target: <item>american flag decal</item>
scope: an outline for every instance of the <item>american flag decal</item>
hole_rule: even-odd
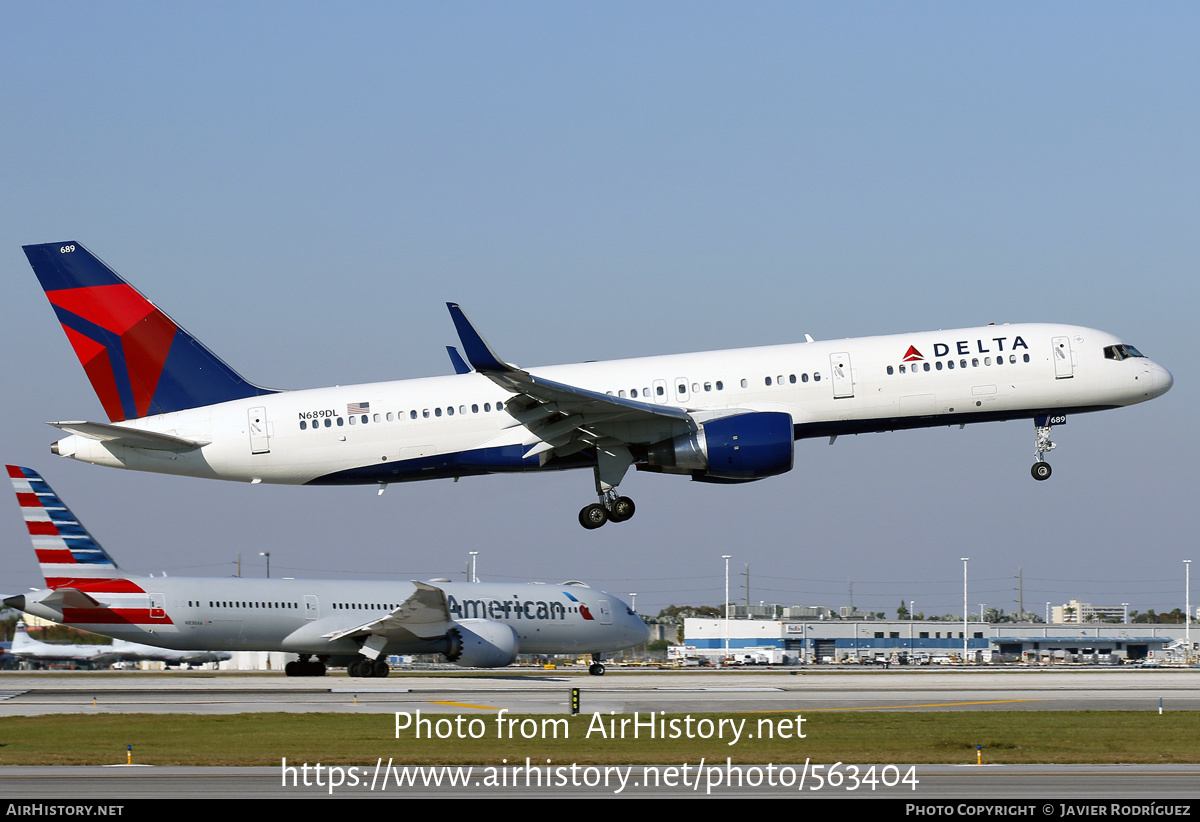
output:
[[[368,402],[363,402],[361,403],[352,403],[347,405],[347,415],[353,415],[369,413],[370,406]]]

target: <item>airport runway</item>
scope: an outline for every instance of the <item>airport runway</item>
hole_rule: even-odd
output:
[[[761,798],[884,799],[905,802],[936,802],[942,807],[1011,805],[1036,808],[1044,817],[1064,817],[1060,803],[1109,807],[1113,802],[1145,808],[1153,803],[1161,808],[1196,800],[1200,766],[1074,766],[1052,765],[969,766],[915,765],[917,784],[870,788],[861,784],[852,790],[848,778],[839,787],[817,786],[810,774],[803,789],[785,774],[776,774],[775,785],[753,783],[758,777],[744,765],[740,785],[728,785],[729,776],[718,771],[691,772],[671,785],[664,784],[665,766],[628,766],[623,786],[617,774],[580,770],[574,775],[578,785],[527,785],[522,775],[505,768],[502,787],[484,786],[483,768],[461,773],[467,784],[403,785],[372,779],[376,763],[365,763],[353,785],[342,773],[340,784],[330,788],[328,775],[310,777],[310,785],[286,784],[280,767],[132,767],[0,767],[0,793],[6,803],[27,800],[69,803],[68,796],[100,801],[186,799],[306,799],[323,798],[393,799],[426,796],[441,798]],[[1136,811],[1106,816],[1143,816],[1180,815]],[[967,815],[992,816],[999,814],[968,811]]]
[[[837,711],[952,711],[1123,710],[1165,712],[1200,710],[1200,669],[841,669],[611,670],[602,679],[572,672],[510,669],[464,676],[426,673],[362,681],[336,674],[316,679],[234,673],[54,672],[8,672],[0,674],[0,717],[57,714],[315,712],[347,714],[409,712],[493,715],[500,709],[529,714],[567,714],[571,687],[581,688],[582,712]],[[459,784],[424,785],[431,773],[379,774],[381,762],[363,762],[354,775],[295,777],[289,785],[281,768],[77,767],[0,767],[0,796],[46,801],[74,797],[100,800],[193,798],[288,798],[337,797],[382,798],[431,794],[440,797],[756,797],[886,798],[893,801],[998,800],[1037,804],[1043,816],[1061,816],[1064,809],[1046,806],[1066,802],[1190,800],[1200,795],[1200,766],[912,766],[918,789],[897,780],[911,766],[896,766],[888,781],[850,791],[850,780],[814,791],[811,773],[801,790],[797,771],[772,786],[766,773],[744,773],[742,785],[730,785],[718,774],[672,776],[664,766],[649,774],[640,765],[621,773],[558,774],[559,784],[526,785],[516,770],[495,768],[503,785],[488,787],[478,770]]]
[[[225,673],[200,674],[126,672],[0,673],[0,717],[71,713],[169,713],[224,714],[269,711],[353,713],[384,713],[420,709],[424,713],[488,713],[503,708],[515,713],[562,714],[568,710],[571,688],[581,688],[584,711],[658,711],[679,712],[833,710],[1157,710],[1160,702],[1166,711],[1200,710],[1200,669],[934,669],[914,670],[793,669],[701,671],[612,670],[602,678],[565,672],[508,670],[468,676],[428,674],[357,680],[341,675],[311,678]]]

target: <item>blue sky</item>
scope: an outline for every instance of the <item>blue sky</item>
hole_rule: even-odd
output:
[[[1197,531],[1195,406],[1200,114],[1199,10],[1192,4],[599,3],[7,4],[0,14],[0,148],[4,153],[0,258],[8,273],[0,317],[4,460],[39,468],[124,566],[179,574],[226,574],[240,548],[247,575],[270,549],[276,575],[430,577],[458,574],[474,549],[486,579],[586,579],[619,595],[638,590],[639,610],[721,601],[723,553],[750,567],[751,601],[838,605],[893,612],[902,598],[929,614],[961,611],[961,556],[972,556],[972,602],[1014,609],[1017,567],[1024,569],[1026,608],[1072,599],[1166,609],[1182,605],[1182,559],[1191,557]],[[1057,434],[1052,481],[1031,481],[1032,425],[1016,423],[799,442],[793,473],[742,488],[703,486],[675,478],[633,474],[622,488],[640,504],[635,521],[585,534],[574,515],[593,495],[587,472],[393,486],[389,490],[256,487],[116,472],[51,457],[49,420],[104,417],[20,251],[21,244],[65,240],[83,242],[249,379],[277,387],[311,387],[448,373],[444,345],[456,342],[443,302],[459,301],[504,357],[523,366],[650,354],[1019,321],[1066,321],[1113,331],[1173,371],[1176,388],[1152,404],[1071,419]],[[40,581],[14,504],[0,520],[0,591],[17,592]]]

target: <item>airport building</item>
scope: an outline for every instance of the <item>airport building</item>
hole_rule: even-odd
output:
[[[801,620],[688,618],[685,622],[685,656],[716,661],[725,656],[727,624],[729,653],[738,662],[805,663],[813,664],[885,661],[902,663],[949,662],[965,659],[974,662],[1025,662],[1047,664],[1058,662],[1087,662],[1119,664],[1128,660],[1161,659],[1165,655],[1184,654],[1185,625],[996,623],[968,621],[964,632],[963,622],[892,620]],[[1193,655],[1200,640],[1199,629],[1193,638]]]

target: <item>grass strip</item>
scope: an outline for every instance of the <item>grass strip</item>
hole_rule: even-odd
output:
[[[806,737],[797,739],[796,713],[694,713],[689,727],[681,714],[655,715],[655,721],[677,719],[680,738],[653,738],[644,726],[634,739],[632,726],[625,726],[624,737],[609,735],[609,720],[631,719],[631,715],[599,715],[606,733],[598,732],[595,717],[504,716],[515,723],[501,733],[494,714],[463,714],[457,730],[451,724],[435,725],[417,738],[411,729],[397,733],[393,714],[358,715],[293,713],[225,715],[153,714],[59,715],[0,719],[0,765],[96,765],[124,763],[126,746],[133,745],[135,764],[195,766],[274,766],[285,756],[289,762],[360,765],[391,759],[394,764],[481,764],[566,762],[587,765],[622,764],[675,764],[732,760],[735,764],[812,762],[974,764],[976,745],[982,745],[984,763],[1151,763],[1200,763],[1200,712],[1153,712],[957,711],[908,713],[809,713],[800,729]],[[723,727],[724,738],[697,738],[705,729]],[[741,739],[732,745],[731,729],[744,720]],[[764,738],[768,725],[789,738]],[[456,721],[454,715],[432,714],[423,719]],[[424,738],[441,730],[452,738]],[[479,739],[457,737],[481,732]]]

